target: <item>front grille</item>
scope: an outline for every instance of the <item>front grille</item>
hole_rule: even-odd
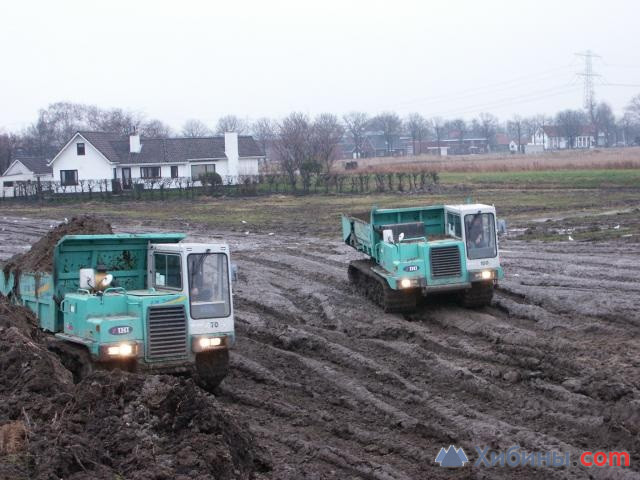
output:
[[[184,306],[153,306],[148,308],[148,345],[146,357],[150,359],[164,357],[175,357],[179,356],[183,357],[187,355],[187,321]]]
[[[446,277],[461,276],[461,262],[459,250],[457,246],[448,246],[444,247],[431,248],[430,251],[431,277]]]

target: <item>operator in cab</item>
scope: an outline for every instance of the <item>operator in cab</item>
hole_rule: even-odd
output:
[[[468,234],[467,243],[469,247],[476,248],[483,248],[487,246],[487,241],[482,223],[482,215],[467,215],[466,219],[467,223],[467,228]]]

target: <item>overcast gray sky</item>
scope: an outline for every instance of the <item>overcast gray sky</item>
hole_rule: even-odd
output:
[[[428,116],[470,118],[486,110],[506,119],[515,114],[549,113],[582,106],[582,81],[575,75],[584,65],[574,53],[591,49],[603,57],[594,61],[594,70],[604,76],[595,80],[597,100],[607,100],[619,114],[632,96],[640,92],[640,37],[637,33],[640,3],[633,0],[439,1],[304,1],[300,0],[224,1],[42,1],[23,0],[3,2],[0,38],[2,69],[0,76],[0,129],[16,131],[35,119],[39,108],[61,100],[136,110],[165,121],[177,129],[189,118],[198,118],[212,125],[221,115],[234,114],[243,117],[280,117],[294,110],[308,113],[394,110],[403,116],[414,110]],[[635,87],[601,85],[605,82],[639,85]]]

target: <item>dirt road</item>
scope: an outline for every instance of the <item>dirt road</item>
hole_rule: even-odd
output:
[[[251,430],[272,455],[273,470],[265,476],[274,479],[307,479],[540,478],[640,478],[640,281],[640,255],[625,243],[529,243],[511,240],[501,244],[506,276],[491,308],[465,311],[446,299],[427,302],[419,313],[409,316],[386,314],[353,291],[346,278],[346,264],[358,254],[340,243],[308,237],[289,237],[202,231],[190,231],[196,242],[220,235],[229,242],[241,276],[235,287],[237,344],[232,356],[232,372],[217,394],[219,400],[249,423]],[[631,455],[631,468],[598,468],[468,467],[452,470],[439,467],[433,462],[441,446],[463,446],[473,465],[477,457],[475,446],[503,452],[515,444],[528,452],[569,451],[574,462],[584,450],[627,450]],[[0,216],[0,260],[22,250],[55,223]],[[135,231],[139,227],[114,224],[117,231]]]

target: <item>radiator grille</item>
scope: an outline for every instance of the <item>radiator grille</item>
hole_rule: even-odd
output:
[[[187,355],[187,324],[184,306],[153,306],[148,309],[148,339],[147,358],[154,359],[152,358],[180,356],[183,357]]]
[[[446,277],[461,276],[461,262],[459,250],[457,246],[448,246],[446,247],[441,247],[431,248],[430,251],[431,277]]]

